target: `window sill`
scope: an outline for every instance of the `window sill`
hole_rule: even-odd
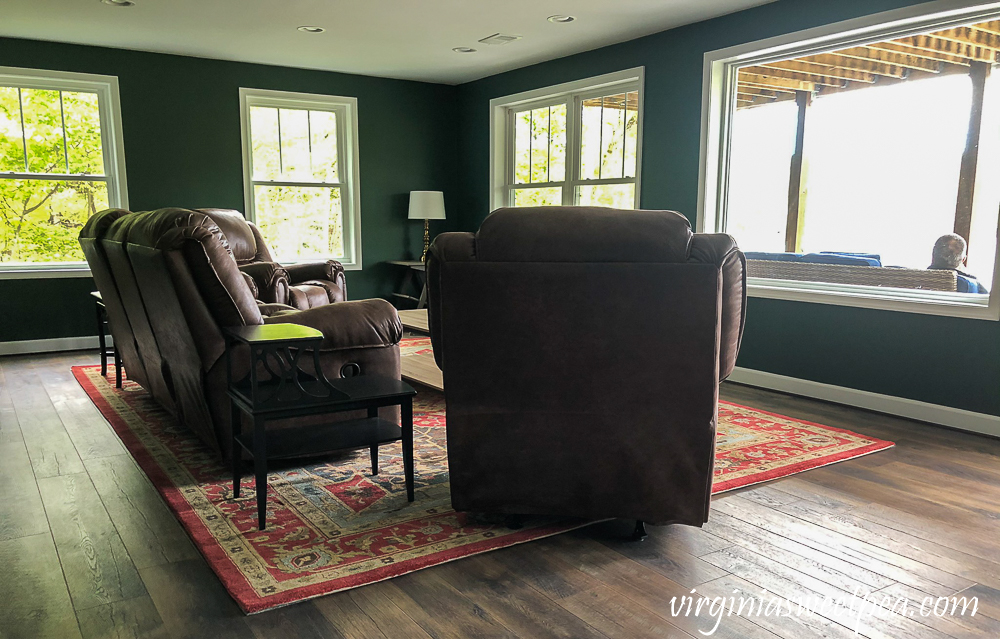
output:
[[[85,265],[68,265],[60,267],[42,267],[0,268],[0,280],[44,279],[91,278],[91,270]]]
[[[883,287],[846,285],[761,278],[748,278],[748,296],[753,297],[852,307],[973,319],[1000,320],[1000,299],[992,295],[984,295]]]

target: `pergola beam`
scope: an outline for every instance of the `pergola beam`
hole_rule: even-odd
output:
[[[854,47],[833,52],[835,56],[880,62],[906,68],[934,73],[939,73],[941,69],[941,63],[914,56],[862,47]]]
[[[835,66],[797,60],[788,60],[764,64],[760,66],[769,69],[781,69],[808,73],[838,79],[870,84],[876,82],[878,76],[873,73],[859,70],[839,68]]]
[[[1000,21],[989,21],[991,22],[979,23],[969,26],[974,30],[995,35],[1000,36]]]
[[[741,76],[738,83],[738,87],[750,87],[769,90],[779,94],[795,96],[796,89],[784,87],[779,87],[771,85],[760,84],[752,82],[746,80],[744,76]]]
[[[764,88],[787,89],[806,91],[811,92],[815,91],[816,85],[814,83],[771,76],[745,72],[741,70],[739,76],[739,80],[755,86],[759,86]]]
[[[843,88],[847,85],[847,81],[845,80],[823,75],[779,68],[772,68],[760,66],[745,67],[745,72],[766,76],[806,82],[821,86],[826,86]]]
[[[962,43],[966,43],[995,50],[1000,50],[1000,36],[990,33],[973,29],[973,28],[966,26],[935,32],[929,35],[930,37]]]
[[[930,60],[945,62],[952,64],[968,67],[970,62],[969,58],[947,54],[936,50],[921,49],[910,45],[900,43],[899,41],[893,41],[889,42],[883,42],[866,45],[869,48],[905,54],[923,58]]]
[[[742,83],[739,83],[737,89],[739,93],[770,98],[776,98],[776,92],[773,90],[754,86],[750,86]]]
[[[870,59],[847,58],[828,53],[804,57],[798,60],[805,62],[834,66],[838,68],[865,72],[877,75],[899,79],[905,78],[908,72],[907,68]]]
[[[934,34],[934,37],[924,35],[898,39],[895,42],[923,50],[986,62],[996,62],[996,51],[964,42],[943,39]]]

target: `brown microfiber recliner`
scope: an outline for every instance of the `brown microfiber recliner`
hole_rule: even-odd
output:
[[[225,209],[197,209],[215,221],[227,239],[231,252],[239,267],[253,279],[258,289],[258,297],[262,302],[287,304],[302,310],[347,300],[347,287],[344,267],[339,261],[331,260],[282,266],[274,261],[258,227],[245,219],[239,211]]]
[[[486,218],[478,233],[447,233],[437,236],[428,256],[429,316],[434,353],[447,389],[447,435],[452,501],[456,510],[522,514],[545,514],[594,518],[629,518],[657,524],[676,523],[699,525],[707,521],[712,482],[719,382],[732,372],[741,339],[745,314],[745,259],[729,235],[692,234],[688,220],[676,212],[566,207],[500,209]]]
[[[182,209],[164,209],[140,213],[117,210],[102,211],[91,218],[82,230],[80,239],[101,293],[107,301],[116,343],[138,345],[123,352],[126,372],[214,450],[227,457],[230,451],[231,416],[227,388],[224,327],[294,322],[315,328],[324,333],[319,363],[328,378],[339,377],[346,364],[357,364],[361,373],[400,378],[399,342],[403,330],[395,310],[388,302],[378,299],[331,304],[301,311],[282,304],[261,304],[254,296],[251,286],[232,257],[225,235],[213,218],[201,212]],[[239,378],[249,366],[246,351],[237,351],[234,363]],[[327,421],[365,416],[363,412],[347,412],[322,417]],[[399,423],[398,407],[380,410],[381,417]],[[292,422],[273,421],[267,428],[280,428]]]

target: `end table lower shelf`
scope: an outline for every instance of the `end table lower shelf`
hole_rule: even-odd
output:
[[[266,527],[267,459],[322,454],[336,451],[370,448],[373,475],[378,475],[378,446],[401,440],[407,500],[414,501],[413,433],[412,398],[417,392],[403,381],[390,377],[361,375],[330,380],[316,377],[298,368],[303,351],[318,349],[323,337],[318,331],[290,323],[226,329],[229,382],[228,393],[231,405],[233,497],[240,497],[244,449],[253,459],[259,530]],[[265,422],[304,416],[366,409],[366,418],[286,426],[268,431]],[[234,380],[232,374],[232,346],[239,343],[250,346],[250,380]],[[289,364],[270,379],[258,380],[258,363],[279,352],[277,360]],[[399,405],[400,409],[400,425],[379,417],[379,408]],[[244,415],[248,416],[251,433],[243,434]],[[327,391],[326,395],[317,393],[321,386]],[[315,370],[320,370],[317,357]]]

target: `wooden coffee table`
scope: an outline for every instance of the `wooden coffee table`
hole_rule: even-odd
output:
[[[444,392],[443,373],[436,363],[432,353],[407,355],[401,357],[401,378]],[[428,314],[427,309],[397,311],[402,324],[405,328],[422,333],[429,333]]]

